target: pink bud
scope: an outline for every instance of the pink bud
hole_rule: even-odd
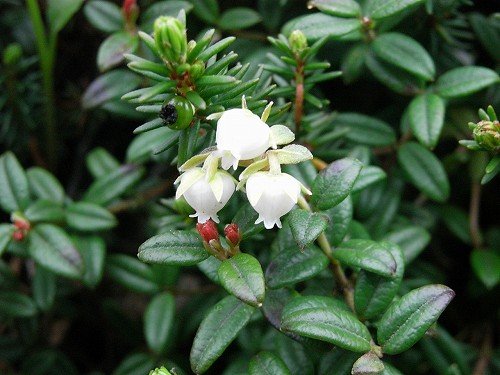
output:
[[[22,241],[25,237],[25,233],[24,232],[20,230],[16,230],[13,234],[12,232],[12,239],[18,242]]]
[[[217,227],[215,223],[210,219],[203,223],[198,223],[196,224],[196,228],[201,237],[204,242],[210,243],[210,241],[214,240],[218,241],[219,239],[219,235]]]
[[[227,240],[234,246],[238,245],[240,241],[240,235],[238,226],[234,223],[227,225],[224,230],[226,237]]]

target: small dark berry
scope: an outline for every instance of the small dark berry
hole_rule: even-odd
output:
[[[166,124],[166,125],[170,125],[174,124],[177,120],[178,116],[176,107],[171,104],[167,104],[162,107],[160,111],[159,116]]]

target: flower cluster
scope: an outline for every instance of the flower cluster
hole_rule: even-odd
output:
[[[176,181],[179,185],[177,189],[176,198],[184,197],[187,202],[196,212],[191,217],[197,217],[199,223],[204,223],[210,219],[218,223],[219,219],[217,214],[230,199],[235,190],[244,190],[250,203],[259,215],[256,224],[263,222],[267,229],[282,226],[280,218],[291,210],[298,200],[301,191],[307,194],[312,194],[294,177],[281,171],[281,164],[293,164],[310,159],[312,155],[305,147],[291,144],[295,137],[289,128],[283,125],[267,126],[266,121],[271,111],[272,101],[265,109],[260,118],[249,110],[243,96],[242,107],[211,115],[208,119],[217,120],[216,146],[196,155],[179,168],[182,173]],[[236,170],[240,165],[246,166],[237,181],[228,171],[232,168]],[[282,145],[288,145],[282,148],[277,147]]]

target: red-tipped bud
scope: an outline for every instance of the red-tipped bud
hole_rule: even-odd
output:
[[[12,239],[18,242],[23,240],[25,237],[25,233],[21,230],[16,230],[16,231],[12,233]]]
[[[209,219],[204,223],[198,223],[196,224],[196,228],[201,237],[204,242],[209,243],[213,240],[218,241],[219,241],[219,235],[218,230],[216,225],[213,221]]]
[[[134,26],[139,15],[139,8],[136,0],[124,0],[122,6],[122,10],[125,20],[126,26],[130,28]]]
[[[15,220],[13,224],[14,224],[15,227],[21,231],[27,231],[31,228],[30,223],[26,220],[20,219],[22,220]]]
[[[240,232],[238,227],[237,224],[233,223],[228,225],[227,225],[224,230],[227,241],[233,246],[237,246],[241,240],[240,236]]]

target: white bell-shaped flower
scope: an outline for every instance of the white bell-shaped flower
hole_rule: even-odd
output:
[[[255,158],[263,154],[269,148],[271,132],[269,127],[263,120],[246,108],[226,110],[219,119],[217,124],[216,137],[217,148],[221,152],[222,158],[221,163],[223,168],[227,170],[232,166],[236,169],[240,160],[247,160]]]
[[[301,191],[301,183],[291,175],[284,173],[258,172],[251,175],[246,182],[246,192],[250,203],[257,212],[259,216],[255,223],[257,224],[263,221],[266,229],[270,229],[275,225],[280,229],[282,226],[280,218],[291,210],[298,200],[299,195]]]
[[[198,223],[203,223],[211,218],[214,222],[219,223],[217,212],[223,208],[230,198],[235,190],[235,183],[231,175],[224,171],[219,170],[214,173],[208,174],[205,169],[198,167],[192,167],[185,172],[175,181],[180,183],[176,193],[176,200],[183,195],[187,202],[196,212],[196,213],[189,216],[198,218]]]

